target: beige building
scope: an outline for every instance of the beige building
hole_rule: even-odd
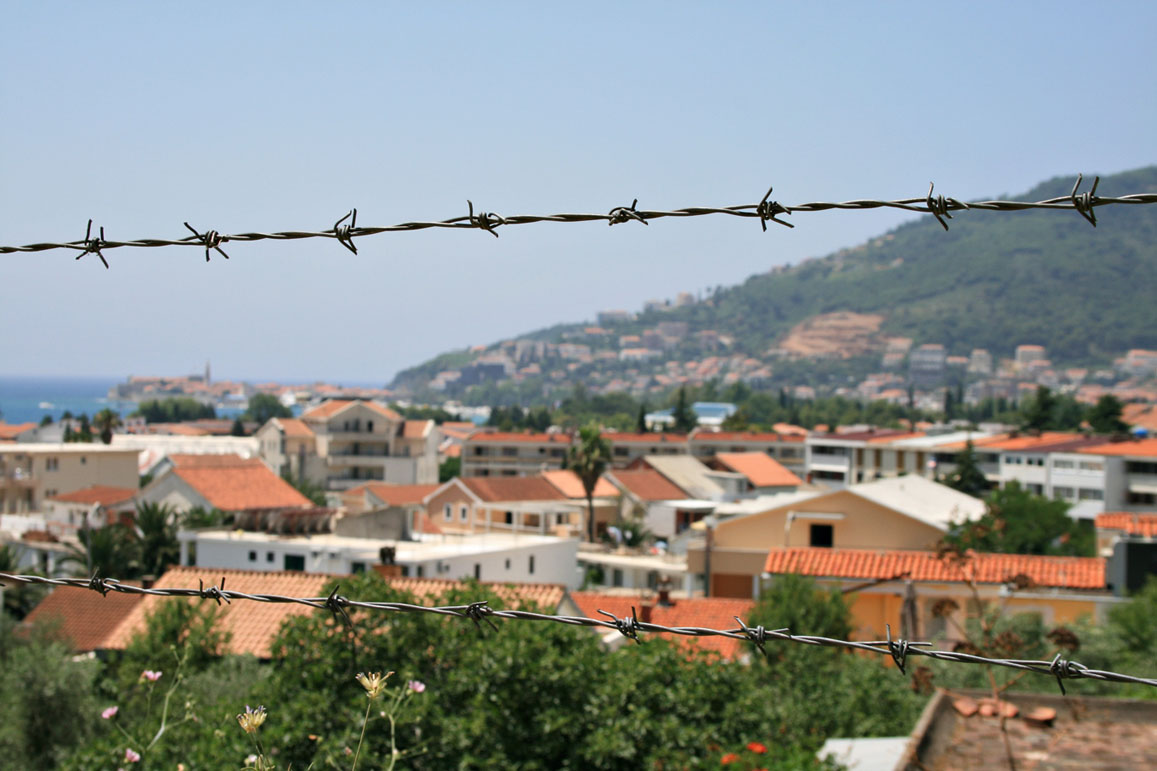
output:
[[[139,486],[138,465],[139,452],[135,449],[122,449],[98,443],[0,443],[0,513],[18,513],[42,511],[45,499],[99,485],[134,489]]]
[[[913,550],[933,548],[953,523],[982,516],[986,505],[981,501],[919,476],[904,476],[855,485],[843,490],[825,493],[801,493],[782,496],[782,502],[760,513],[721,521],[709,534],[710,548],[711,595],[749,598],[758,592],[760,579],[770,550],[794,547]],[[693,573],[707,573],[707,538],[688,547],[688,570]]]
[[[257,432],[262,459],[275,471],[305,478],[330,490],[344,490],[370,482],[398,484],[422,484],[436,482],[438,477],[438,431],[432,420],[405,420],[396,411],[375,402],[359,400],[330,400],[303,414],[300,419],[273,418]]]
[[[461,454],[461,476],[466,477],[511,476],[532,476],[542,471],[560,469],[572,441],[570,434],[554,433],[479,432],[474,434],[464,441]]]
[[[784,433],[741,431],[711,431],[697,428],[689,437],[690,452],[704,462],[719,453],[763,452],[794,473],[802,478],[805,474],[806,456],[806,433]]]

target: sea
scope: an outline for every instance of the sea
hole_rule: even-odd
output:
[[[86,414],[90,416],[105,408],[110,408],[122,415],[127,415],[137,408],[136,402],[107,398],[110,388],[120,382],[125,382],[123,378],[91,376],[20,376],[0,375],[0,420],[9,424],[32,422],[39,423],[47,414],[57,421],[66,410],[75,415]],[[233,417],[241,413],[240,409],[217,409],[218,417]]]

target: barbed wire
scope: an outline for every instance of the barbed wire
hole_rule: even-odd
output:
[[[641,643],[639,633],[666,634],[693,637],[723,637],[752,643],[760,652],[766,654],[766,644],[776,641],[862,651],[891,657],[902,674],[906,674],[908,656],[920,656],[947,662],[989,665],[1053,676],[1065,695],[1064,679],[1084,679],[1157,687],[1157,680],[1090,668],[1057,655],[1050,660],[992,658],[964,652],[930,649],[931,643],[892,638],[890,625],[887,625],[887,640],[855,641],[820,636],[792,634],[787,628],[769,630],[761,626],[749,627],[736,615],[737,628],[672,627],[639,620],[633,606],[631,616],[619,617],[602,610],[597,611],[611,620],[603,620],[585,616],[556,615],[513,609],[496,609],[481,601],[460,605],[429,606],[397,602],[369,602],[352,600],[337,593],[337,588],[327,597],[296,597],[272,594],[252,594],[224,589],[224,576],[220,586],[200,584],[200,588],[146,588],[94,575],[90,578],[48,578],[40,576],[0,573],[0,581],[91,589],[105,596],[110,592],[165,597],[199,598],[229,603],[234,600],[301,605],[330,611],[353,628],[348,609],[359,609],[406,613],[423,613],[469,619],[482,632],[482,621],[498,632],[492,619],[553,622],[571,626],[592,627],[614,630],[636,643]]]
[[[770,221],[792,229],[794,225],[778,216],[832,210],[867,210],[885,208],[932,214],[946,231],[952,211],[975,211],[1012,212],[1030,210],[1074,210],[1096,227],[1095,209],[1102,206],[1152,204],[1157,203],[1157,193],[1140,193],[1114,197],[1096,196],[1099,176],[1089,191],[1078,193],[1084,176],[1079,175],[1070,195],[1032,202],[1004,200],[966,202],[936,194],[931,183],[926,196],[891,200],[862,199],[840,202],[813,202],[787,206],[769,198],[774,190],[770,187],[759,203],[718,207],[693,206],[669,210],[646,210],[637,208],[637,198],[628,206],[614,207],[605,214],[583,213],[502,216],[492,212],[476,211],[469,199],[467,215],[438,221],[415,221],[386,226],[357,226],[357,209],[352,209],[329,229],[320,231],[245,232],[233,234],[222,234],[215,230],[199,231],[186,222],[185,226],[193,235],[176,239],[107,240],[102,226],[94,238],[90,219],[83,240],[34,243],[21,246],[0,246],[0,254],[35,252],[62,249],[78,251],[77,260],[94,253],[109,268],[102,250],[126,247],[145,247],[192,246],[204,248],[207,263],[213,250],[228,259],[221,246],[226,243],[321,238],[333,239],[354,254],[358,254],[354,239],[383,233],[414,231],[434,228],[481,229],[498,238],[498,227],[539,223],[577,223],[603,221],[613,225],[634,221],[647,225],[655,219],[720,215],[759,219],[763,231]]]

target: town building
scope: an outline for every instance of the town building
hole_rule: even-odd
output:
[[[742,474],[746,481],[746,487],[739,497],[754,497],[762,495],[796,491],[802,484],[800,478],[765,453],[757,452],[718,453],[707,463],[708,467],[720,471]]]
[[[947,353],[945,348],[942,344],[934,343],[920,345],[909,353],[909,380],[914,387],[921,388],[928,388],[941,385],[945,382]]]
[[[42,511],[46,499],[97,485],[125,488],[138,487],[138,451],[97,443],[0,443],[0,513],[22,513]]]
[[[583,537],[586,532],[587,508],[581,482],[572,472],[556,472],[524,477],[457,477],[445,483],[426,498],[426,514],[439,529],[448,533],[522,532],[557,535],[563,537]],[[596,524],[606,525],[614,516],[617,491],[603,480],[599,480],[594,491]],[[570,474],[571,479],[559,482],[559,477]]]
[[[135,511],[135,498],[139,488],[119,488],[97,485],[46,499],[43,512],[46,530],[57,537],[75,537],[78,531],[88,528],[94,529],[116,524],[133,524]]]
[[[479,432],[472,435],[463,442],[461,458],[461,473],[462,477],[497,476],[532,476],[542,471],[561,468],[572,440],[570,434],[556,433]]]
[[[611,447],[612,464],[622,469],[644,455],[687,455],[690,450],[687,435],[675,432],[667,433],[648,432],[644,433],[608,431],[602,433],[602,437]]]
[[[800,477],[806,476],[806,430],[781,433],[777,427],[777,432],[732,431],[695,429],[688,438],[691,453],[704,462],[719,452],[738,453],[756,451],[763,452]]]
[[[242,459],[237,456],[179,456],[177,463],[146,486],[138,495],[138,501],[169,506],[178,513],[198,508],[208,511],[215,509],[228,513],[263,512],[290,509],[310,509],[313,503],[257,459]]]
[[[437,482],[439,433],[431,420],[405,420],[394,410],[372,401],[334,399],[305,412],[299,419],[272,418],[256,433],[262,458],[276,472],[302,477],[329,490],[345,490],[370,481],[400,484],[420,484]]]

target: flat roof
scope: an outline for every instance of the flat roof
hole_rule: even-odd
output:
[[[0,443],[0,453],[7,454],[54,453],[87,454],[100,453],[139,454],[139,448],[129,448],[117,447],[97,442],[91,443],[30,443]]]

